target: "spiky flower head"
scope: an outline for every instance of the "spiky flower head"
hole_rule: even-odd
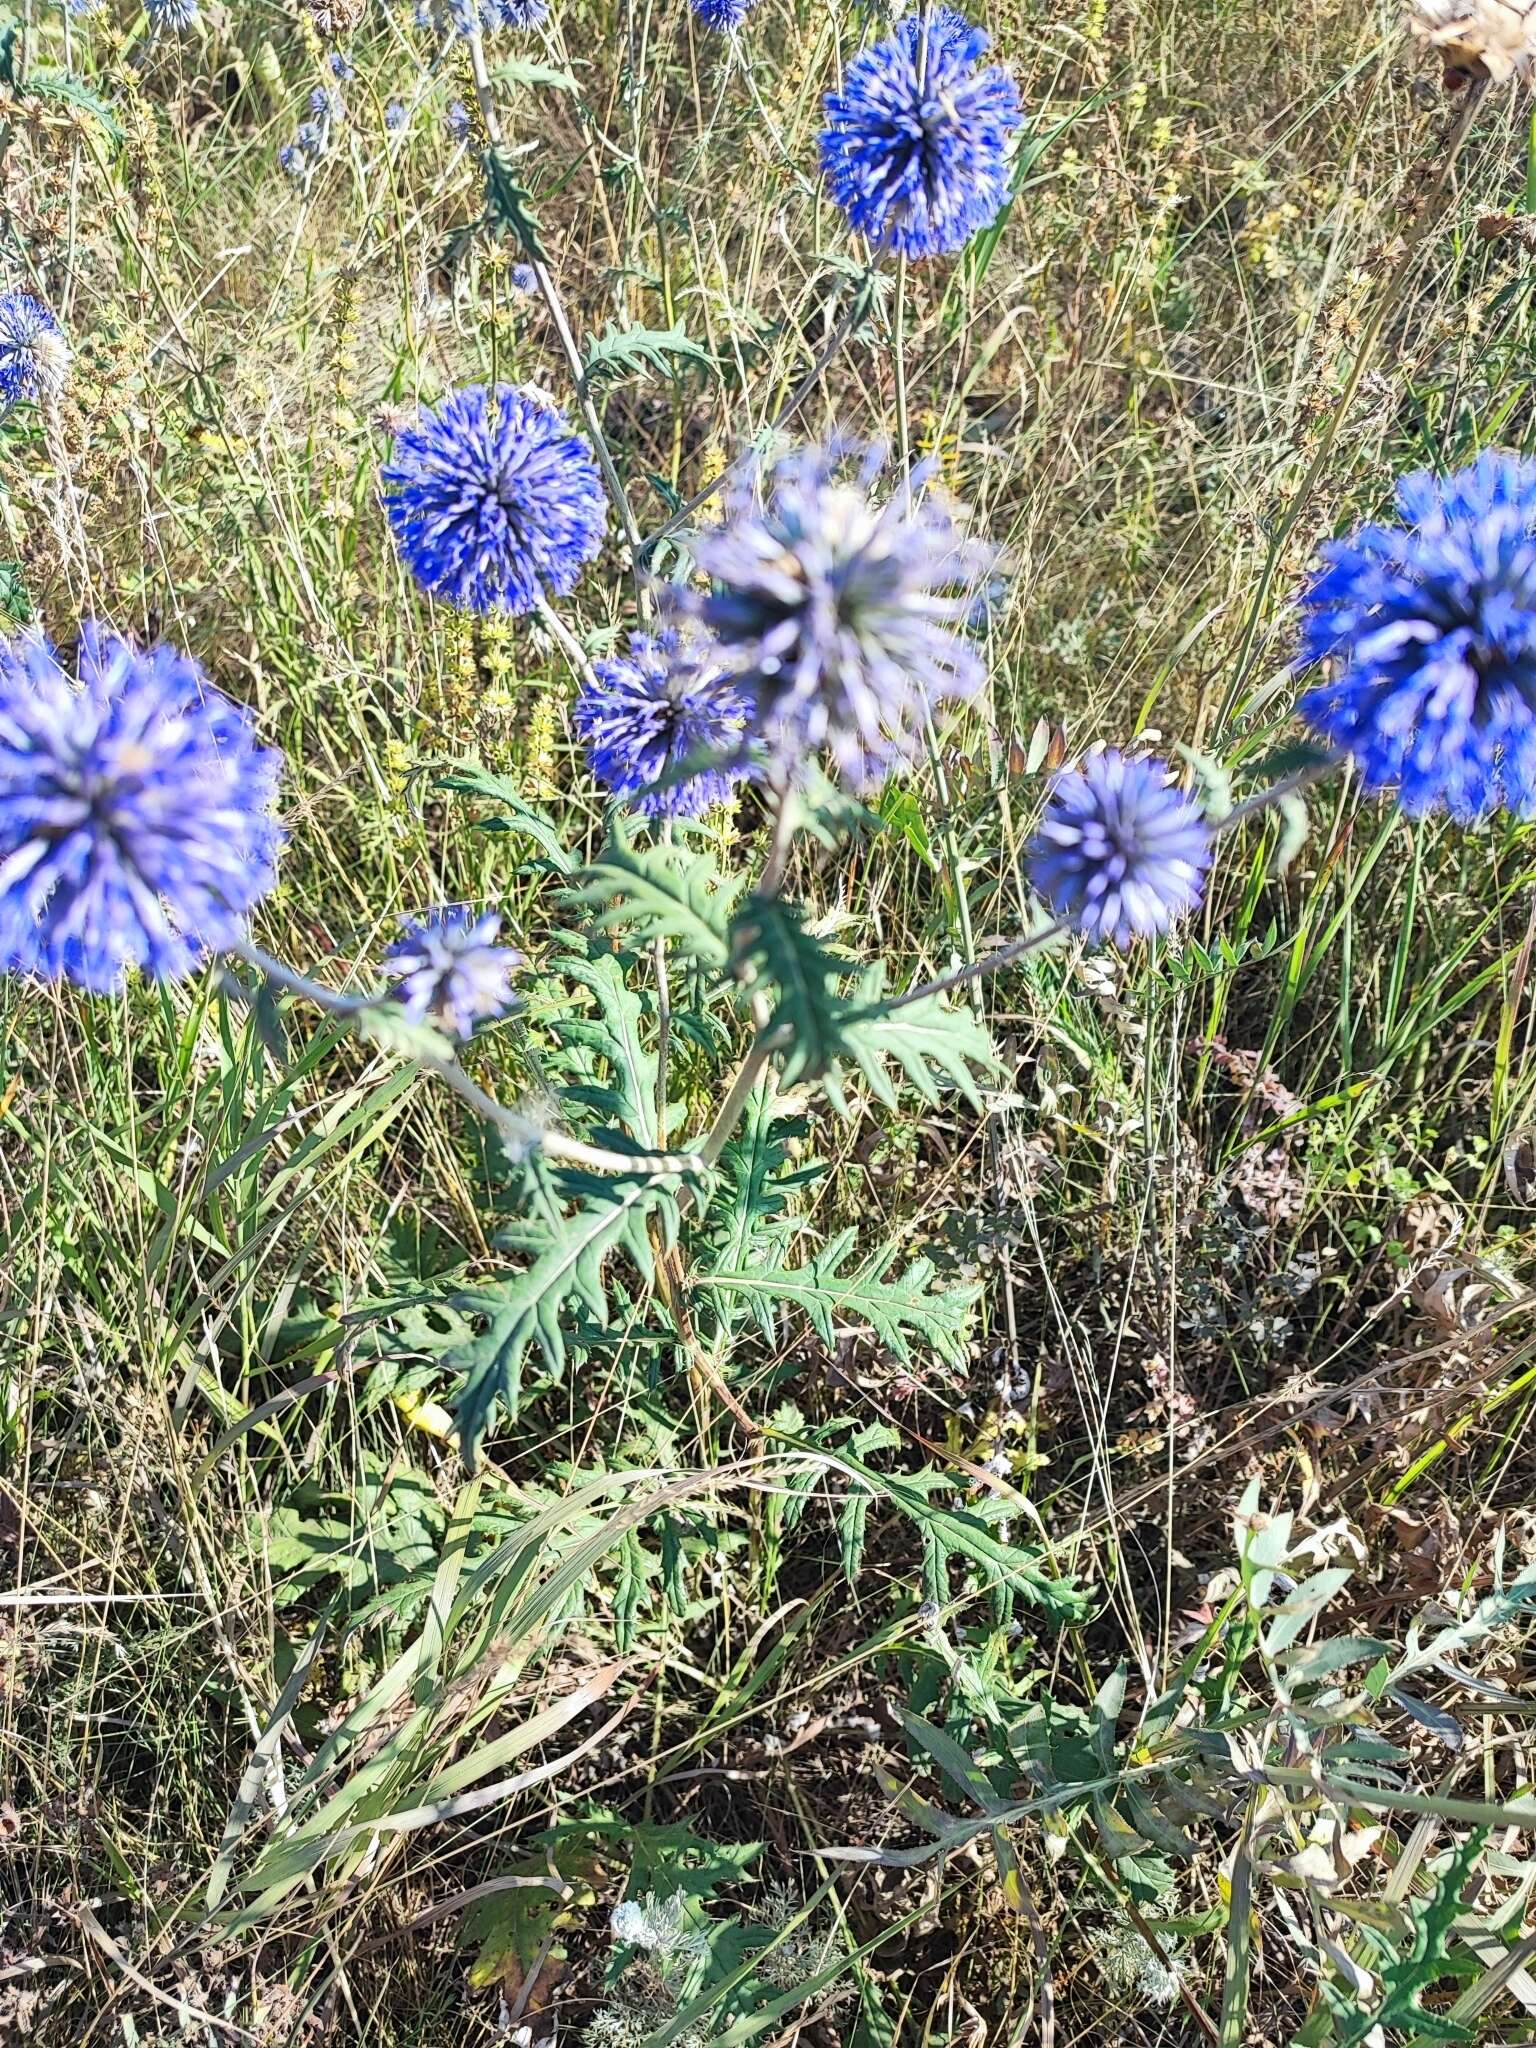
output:
[[[454,392],[397,438],[392,463],[383,472],[388,513],[400,550],[416,579],[433,595],[473,612],[529,613],[544,593],[567,594],[601,545],[607,519],[602,480],[588,446],[551,401],[532,390],[502,385],[493,390],[479,385]]]
[[[1463,821],[1506,807],[1522,816],[1536,811],[1536,462],[1492,450],[1447,479],[1418,471],[1401,480],[1396,493],[1401,526],[1367,525],[1321,549],[1324,566],[1300,597],[1304,619],[1301,664],[1324,664],[1325,679],[1301,698],[1300,711],[1317,732],[1352,756],[1367,790],[1396,790],[1403,809],[1413,815],[1442,807]]]
[[[740,27],[756,4],[756,0],[690,0],[694,13],[701,23],[711,30],[731,32]]]
[[[597,780],[647,816],[696,816],[729,797],[738,773],[721,764],[663,783],[691,758],[706,756],[728,759],[740,750],[750,711],[750,701],[725,672],[717,655],[667,627],[657,634],[632,633],[627,656],[596,661],[593,679],[582,684],[571,715]]]
[[[466,105],[462,100],[456,100],[450,104],[445,118],[447,128],[451,138],[456,141],[466,140],[472,132],[472,120]]]
[[[397,982],[393,993],[413,1021],[438,1023],[460,1039],[470,1038],[478,1022],[505,1014],[514,1001],[511,978],[525,958],[518,950],[496,944],[502,920],[494,911],[477,916],[463,907],[453,906],[434,911],[421,920],[402,919],[402,936],[386,953],[386,965]]]
[[[1030,880],[1054,911],[1092,942],[1126,947],[1133,937],[1158,934],[1199,904],[1211,855],[1210,833],[1197,807],[1173,784],[1166,763],[1150,758],[1129,758],[1114,749],[1089,754],[1080,768],[1062,773],[1053,782],[1039,829],[1029,849]]]
[[[395,98],[387,104],[384,114],[385,129],[392,133],[398,133],[404,130],[408,122],[409,112],[406,103]]]
[[[70,365],[70,350],[56,319],[48,307],[25,290],[0,294],[0,408],[8,409],[19,402],[55,399],[66,384]]]
[[[131,966],[165,979],[189,974],[201,954],[236,942],[249,911],[273,886],[281,833],[272,813],[282,758],[258,744],[249,715],[210,685],[196,661],[166,645],[145,651],[89,622],[81,628],[78,688],[47,641],[35,631],[0,645],[0,968],[69,979],[91,990],[113,989]]]
[[[956,632],[970,613],[973,592],[995,560],[993,550],[968,538],[919,472],[880,503],[872,495],[880,453],[832,444],[793,452],[772,468],[761,489],[750,479],[736,490],[726,522],[693,538],[691,551],[716,590],[673,594],[672,603],[701,621],[754,701],[757,728],[784,760],[824,747],[855,786],[873,788],[917,753],[927,720],[942,702],[969,698],[985,679],[976,651]]]
[[[192,27],[199,18],[199,0],[144,0],[146,17],[154,34],[181,33]]]
[[[991,224],[1010,194],[1009,144],[1023,117],[1012,76],[1000,66],[980,63],[990,39],[951,7],[937,7],[929,14],[909,14],[888,38],[859,53],[849,64],[842,89],[826,96],[827,125],[821,139],[821,164],[832,194],[852,225],[876,246],[918,258],[956,252],[979,230]]]
[[[1447,89],[1458,89],[1484,77],[1497,86],[1515,77],[1527,83],[1536,73],[1536,0],[1411,0],[1409,16],[1414,33],[1442,55]]]

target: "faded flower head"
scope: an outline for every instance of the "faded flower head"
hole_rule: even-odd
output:
[[[1514,77],[1527,82],[1536,74],[1536,0],[1410,0],[1409,17],[1414,33],[1442,55],[1447,89],[1458,89],[1481,77],[1499,85]]]
[[[761,496],[751,481],[739,490],[724,524],[698,534],[690,545],[700,568],[719,586],[711,594],[680,593],[672,601],[701,621],[755,702],[759,729],[785,760],[823,746],[854,784],[871,788],[915,756],[927,719],[943,701],[966,699],[983,685],[983,665],[959,632],[971,610],[972,594],[995,560],[992,549],[964,538],[956,521],[933,494],[918,496],[921,472],[880,505],[869,495],[879,458],[868,452],[857,475],[847,476],[844,448],[808,447],[785,458],[770,472]]]
[[[740,750],[750,711],[749,700],[724,671],[718,656],[667,627],[657,634],[632,633],[626,656],[594,662],[594,679],[583,683],[573,709],[573,724],[586,749],[595,778],[646,816],[696,816],[729,797],[738,774],[722,764],[661,784],[691,758],[703,756],[730,757]]]
[[[614,1941],[654,1956],[660,1965],[676,1960],[691,1961],[708,1954],[708,1938],[703,1928],[689,1915],[687,1894],[680,1890],[663,1898],[648,1892],[642,1898],[627,1900],[614,1909],[610,1924]]]
[[[531,391],[501,384],[493,390],[477,385],[451,394],[398,437],[391,462],[383,471],[388,515],[402,554],[419,583],[433,595],[473,612],[529,613],[544,593],[567,594],[601,545],[607,518],[601,478],[588,446],[551,401]]]
[[[463,101],[456,100],[449,105],[445,119],[450,137],[456,141],[466,140],[472,132],[472,120],[467,107]]]
[[[387,104],[384,113],[384,123],[386,130],[392,133],[398,133],[404,130],[407,125],[409,117],[408,108],[402,100],[394,99]]]
[[[1301,698],[1300,713],[1323,737],[1352,755],[1367,790],[1393,789],[1410,815],[1441,807],[1465,821],[1505,807],[1522,816],[1536,811],[1536,463],[1493,450],[1448,479],[1417,471],[1399,482],[1396,501],[1403,526],[1367,526],[1321,549],[1324,567],[1301,595],[1304,622],[1300,663],[1326,665],[1326,679]]]
[[[1054,911],[1093,943],[1111,943],[1124,949],[1134,936],[1149,936],[1164,930],[1199,904],[1211,856],[1210,833],[1197,807],[1172,783],[1166,763],[1151,758],[1132,759],[1108,749],[1087,756],[1081,768],[1056,777],[1030,855],[1030,880]]]
[[[501,920],[494,911],[477,917],[463,907],[449,907],[432,912],[422,920],[402,919],[403,936],[390,947],[384,959],[395,980],[393,994],[414,1022],[436,1022],[458,1039],[469,1039],[479,1021],[503,1015],[513,1003],[512,976],[525,959],[520,951],[496,944]]]
[[[55,399],[66,384],[70,365],[70,350],[56,319],[48,307],[25,290],[0,294],[0,408],[8,409],[19,402]]]
[[[203,952],[228,946],[242,936],[247,913],[273,887],[281,833],[272,813],[282,757],[258,744],[248,713],[210,686],[197,662],[167,645],[144,651],[89,622],[81,628],[78,688],[40,633],[0,644],[0,967],[108,991],[134,966],[161,979],[187,975]]]
[[[859,53],[848,66],[843,88],[826,96],[827,125],[821,139],[822,168],[833,196],[855,228],[878,247],[919,258],[957,251],[979,230],[991,224],[1010,194],[1009,143],[1023,117],[1016,85],[1002,66],[980,64],[990,39],[952,8],[938,7],[928,16],[909,14],[888,38]]]
[[[1093,1936],[1100,1967],[1108,1983],[1116,1991],[1156,2006],[1169,2006],[1179,1997],[1180,1979],[1177,1969],[1178,1947],[1163,1936],[1163,1945],[1171,1960],[1166,1964],[1133,1927],[1121,1925],[1104,1928]]]

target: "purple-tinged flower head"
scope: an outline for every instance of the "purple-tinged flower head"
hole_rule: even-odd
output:
[[[327,132],[325,123],[309,120],[300,123],[295,133],[295,143],[302,157],[311,161],[319,159],[326,152]]]
[[[356,67],[348,57],[340,50],[334,50],[329,53],[327,63],[333,77],[339,84],[348,82],[356,77]]]
[[[533,265],[526,262],[515,264],[512,268],[510,275],[513,288],[521,296],[532,296],[538,292],[538,278]]]
[[[146,16],[153,34],[181,33],[192,27],[199,19],[199,0],[144,0]]]
[[[282,835],[273,814],[282,757],[258,744],[249,715],[210,685],[196,661],[167,645],[144,651],[89,622],[81,628],[78,688],[44,638],[35,631],[0,645],[0,969],[67,978],[91,990],[111,990],[132,966],[163,979],[189,974],[202,953],[239,940],[249,911],[272,888]]]
[[[691,0],[694,13],[703,26],[712,30],[730,32],[738,29],[756,4],[756,0]]]
[[[601,545],[607,521],[602,479],[588,446],[552,401],[529,388],[472,386],[451,394],[398,437],[391,462],[383,471],[388,513],[402,556],[427,592],[470,612],[524,614],[534,609],[545,592],[566,595]]]
[[[857,230],[876,246],[917,258],[952,253],[995,219],[1010,194],[1009,140],[1023,119],[1018,93],[1010,74],[1000,66],[980,64],[990,39],[950,7],[938,7],[928,19],[909,14],[887,39],[860,52],[848,66],[843,88],[826,97],[827,124],[821,139],[821,164],[832,195]]]
[[[56,398],[68,379],[71,352],[54,315],[44,304],[27,292],[15,291],[0,295],[0,409],[8,409],[19,402]]]
[[[408,121],[408,110],[404,102],[397,99],[387,103],[383,117],[386,130],[392,133],[398,133],[404,130]]]
[[[880,505],[869,494],[881,461],[879,451],[863,451],[862,467],[848,474],[851,449],[836,443],[795,451],[772,468],[760,493],[751,479],[739,487],[725,522],[690,542],[697,564],[716,586],[711,593],[676,593],[673,605],[699,619],[754,702],[758,728],[783,760],[824,747],[855,786],[873,788],[918,752],[926,723],[944,701],[967,699],[981,687],[985,674],[976,653],[957,632],[970,614],[974,590],[995,563],[994,550],[968,538],[935,494],[921,494],[921,470]]]
[[[389,948],[384,961],[396,983],[393,993],[413,1021],[437,1023],[460,1039],[470,1038],[478,1022],[503,1015],[513,1005],[512,976],[525,959],[520,951],[496,944],[501,920],[494,911],[477,917],[461,906],[436,910],[421,920],[402,919],[402,937]]]
[[[465,141],[472,133],[472,120],[468,109],[463,101],[456,100],[449,106],[446,116],[446,124],[450,137],[456,141]]]
[[[309,160],[296,142],[290,142],[280,147],[277,159],[279,165],[286,175],[295,180],[302,180],[306,174]]]
[[[548,17],[550,10],[546,0],[481,0],[481,11],[486,29],[500,28],[523,30],[541,25]]]
[[[657,634],[631,633],[626,657],[596,661],[593,681],[584,682],[573,707],[573,725],[586,747],[594,778],[645,816],[695,817],[728,798],[742,770],[730,764],[741,751],[751,709],[749,699],[724,669],[716,651],[667,627]],[[718,764],[670,781],[688,760],[711,756]]]
[[[344,114],[344,103],[339,92],[334,89],[321,86],[313,88],[308,97],[308,109],[315,120],[323,122],[341,119]]]
[[[1055,913],[1094,944],[1107,942],[1124,949],[1134,937],[1160,933],[1199,904],[1211,855],[1211,834],[1198,808],[1172,781],[1166,763],[1150,758],[1129,758],[1110,748],[1089,755],[1079,769],[1066,771],[1053,781],[1039,829],[1029,849],[1030,880]]]
[[[1416,471],[1397,487],[1398,526],[1367,525],[1321,549],[1323,567],[1300,596],[1304,622],[1299,662],[1323,667],[1325,678],[1301,697],[1300,713],[1320,735],[1352,756],[1367,790],[1394,790],[1404,811],[1414,816],[1440,807],[1464,822],[1506,807],[1520,816],[1536,814],[1536,462],[1492,450],[1447,479]]]

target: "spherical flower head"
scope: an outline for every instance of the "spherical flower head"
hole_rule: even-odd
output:
[[[573,724],[588,750],[589,764],[597,780],[645,816],[695,816],[728,799],[740,772],[723,764],[740,751],[750,712],[750,701],[722,669],[719,657],[668,628],[655,635],[631,634],[626,657],[596,661],[593,681],[584,682],[573,709]],[[721,764],[669,781],[686,761],[703,756],[724,757]]]
[[[1396,496],[1403,526],[1368,526],[1322,549],[1323,568],[1303,593],[1302,664],[1325,664],[1325,678],[1301,699],[1300,712],[1320,735],[1352,755],[1367,790],[1395,790],[1404,811],[1415,815],[1439,808],[1466,822],[1505,807],[1522,816],[1536,812],[1536,463],[1493,450],[1446,480],[1421,471],[1401,480]]]
[[[311,114],[317,121],[327,121],[341,118],[344,113],[344,103],[340,94],[334,88],[316,87],[309,93],[308,106]]]
[[[311,120],[300,123],[296,131],[295,142],[300,155],[307,160],[315,160],[323,155],[326,147],[326,128],[324,124]]]
[[[478,385],[453,393],[397,438],[392,462],[383,471],[388,514],[401,552],[415,577],[429,593],[470,612],[524,614],[534,609],[545,592],[566,595],[601,545],[607,519],[602,480],[590,450],[552,401],[530,390],[503,385],[492,390]]]
[[[81,628],[78,687],[65,673],[49,643],[34,632],[0,645],[0,967],[108,990],[133,966],[161,979],[185,976],[203,953],[238,941],[250,909],[272,888],[281,835],[273,815],[281,756],[259,745],[248,714],[211,686],[195,660],[167,646],[144,651],[91,623]]]
[[[446,116],[446,124],[450,137],[456,141],[464,141],[470,136],[472,129],[472,121],[467,107],[463,101],[456,100],[449,106]]]
[[[836,444],[799,450],[774,467],[760,496],[750,482],[738,491],[725,524],[695,536],[691,546],[699,566],[717,585],[710,594],[675,593],[672,603],[699,619],[754,700],[757,727],[784,761],[824,747],[855,787],[871,789],[918,753],[927,722],[944,701],[967,699],[984,683],[982,664],[960,632],[972,608],[972,594],[996,559],[991,548],[964,538],[956,520],[916,474],[881,504],[870,495],[879,464],[878,451],[863,451],[862,467],[848,474],[853,451]]]
[[[515,1002],[510,981],[525,957],[517,950],[496,944],[501,918],[494,912],[477,917],[463,907],[447,907],[418,920],[402,919],[403,936],[390,947],[385,963],[396,979],[394,995],[413,1021],[438,1023],[460,1039],[469,1039],[479,1021],[503,1015]]]
[[[927,19],[909,14],[886,39],[857,55],[848,66],[843,88],[826,96],[827,125],[821,138],[821,162],[830,190],[852,225],[878,247],[919,258],[958,251],[979,230],[991,224],[1010,195],[1009,143],[1023,117],[1016,85],[1002,66],[980,64],[989,39],[954,10],[940,7]]]
[[[1094,944],[1109,942],[1124,949],[1134,937],[1160,933],[1199,904],[1211,856],[1210,830],[1193,802],[1173,784],[1166,763],[1105,750],[1089,755],[1080,769],[1064,772],[1053,782],[1038,832],[1029,849],[1031,881],[1055,913]]]
[[[280,167],[291,179],[300,180],[305,177],[308,167],[308,159],[295,141],[280,146],[277,159]]]
[[[340,50],[333,50],[328,54],[327,63],[332,75],[339,83],[344,83],[356,78],[356,68],[349,58]]]
[[[711,30],[730,32],[738,29],[756,4],[756,0],[691,0],[694,13],[703,26]]]
[[[57,398],[67,381],[71,354],[55,316],[42,302],[23,290],[0,294],[0,406],[7,409],[21,401]]]
[[[393,100],[387,104],[384,114],[384,125],[389,132],[398,133],[406,127],[408,120],[408,109],[403,101]]]
[[[152,31],[156,34],[179,33],[191,28],[199,18],[198,0],[145,0],[145,13]]]
[[[549,16],[548,0],[481,0],[481,12],[487,30],[502,27],[515,30],[524,30],[541,25]]]

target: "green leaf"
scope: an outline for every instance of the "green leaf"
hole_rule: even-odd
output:
[[[511,56],[492,68],[489,75],[494,82],[541,87],[574,93],[580,90],[578,82],[570,73],[527,56]]]
[[[531,1265],[496,1280],[463,1290],[451,1298],[452,1309],[486,1318],[485,1327],[471,1342],[450,1352],[445,1363],[465,1376],[456,1405],[463,1457],[470,1467],[497,1406],[512,1420],[519,1412],[525,1355],[535,1346],[553,1379],[562,1378],[567,1360],[566,1306],[575,1301],[603,1328],[610,1322],[605,1266],[609,1256],[622,1248],[648,1278],[652,1261],[645,1222],[676,1182],[650,1176],[589,1182],[591,1197],[575,1213],[543,1228],[544,1241]]]
[[[358,1034],[381,1049],[406,1059],[429,1063],[455,1060],[456,1049],[452,1041],[430,1023],[413,1019],[399,1006],[382,1001],[355,1011],[353,1023]]]
[[[33,616],[33,608],[21,566],[13,562],[0,562],[0,615],[12,623],[22,625],[29,623]]]
[[[760,1084],[749,1099],[739,1128],[723,1149],[719,1160],[720,1190],[708,1219],[717,1231],[714,1263],[724,1271],[750,1271],[760,1264],[782,1265],[796,1221],[786,1214],[789,1189],[802,1180],[819,1175],[822,1169],[814,1164],[786,1176],[789,1140],[807,1133],[805,1120],[777,1111],[770,1086]],[[771,1333],[772,1305],[764,1301],[767,1330]]]
[[[841,1056],[856,1066],[880,1101],[893,1110],[899,1100],[888,1069],[896,1066],[926,1103],[938,1107],[943,1083],[955,1087],[974,1107],[981,1107],[972,1071],[996,1072],[1001,1064],[986,1028],[969,1005],[935,994],[908,1002],[880,999],[883,970],[877,966],[866,977],[860,993],[865,1000],[837,1008],[835,1026]],[[839,1110],[845,1110],[841,1086],[829,1079],[828,1091]]]
[[[553,823],[528,803],[512,779],[493,774],[472,762],[457,762],[434,780],[434,787],[441,791],[465,793],[484,797],[499,805],[509,818],[478,821],[482,830],[520,833],[533,840],[561,874],[569,874],[575,865],[573,856],[567,851]]]
[[[831,1069],[842,1046],[836,987],[846,965],[803,929],[804,912],[797,905],[752,895],[731,923],[732,952],[772,985],[777,996],[767,1030],[785,1034],[782,1072],[785,1085],[820,1078]]]
[[[665,329],[652,329],[639,324],[622,326],[610,321],[601,335],[592,338],[588,344],[583,369],[583,382],[588,385],[654,370],[676,376],[680,365],[688,362],[713,372],[715,361],[706,349],[686,335],[680,323]]]
[[[903,1363],[911,1360],[913,1341],[926,1345],[949,1363],[962,1362],[972,1308],[981,1289],[978,1282],[940,1289],[933,1285],[934,1265],[921,1257],[893,1278],[886,1278],[897,1256],[895,1246],[880,1248],[848,1272],[841,1271],[857,1233],[852,1225],[835,1236],[805,1266],[715,1271],[701,1281],[707,1292],[753,1296],[801,1308],[827,1347],[834,1345],[837,1323],[866,1325]]]
[[[596,912],[596,925],[605,932],[627,924],[638,945],[661,939],[674,939],[689,955],[713,970],[723,970],[730,959],[729,910],[742,884],[722,875],[713,854],[674,843],[635,848],[616,827],[613,837],[593,865],[581,871],[571,894],[575,901]]]
[[[38,97],[57,101],[91,115],[116,144],[124,141],[124,131],[110,107],[91,89],[65,72],[48,69],[33,69],[25,82],[27,92]]]
[[[590,1102],[600,1091],[605,1106],[620,1116],[631,1136],[642,1146],[653,1147],[656,1141],[656,1108],[658,1076],[655,1052],[642,1035],[646,1005],[627,977],[624,957],[600,948],[584,956],[569,952],[549,961],[549,973],[588,989],[596,1005],[596,1015],[573,1012],[566,991],[559,1011],[549,1022],[564,1052],[575,1055],[573,1094]],[[595,1087],[606,1074],[607,1088]]]
[[[497,144],[486,150],[482,158],[486,181],[486,212],[489,223],[496,229],[513,233],[530,259],[543,263],[547,259],[530,193],[517,177],[515,157],[506,146]]]
[[[1428,1900],[1411,1900],[1407,1907],[1413,1937],[1407,1954],[1392,1960],[1380,1972],[1384,1995],[1375,2012],[1361,2011],[1358,2002],[1330,1986],[1325,1987],[1338,2024],[1337,2048],[1357,2048],[1394,2030],[1410,2033],[1421,2041],[1472,2043],[1480,2038],[1475,2030],[1422,2006],[1421,1994],[1446,1976],[1457,1973],[1458,1966],[1450,1951],[1451,1932],[1460,1914],[1462,1895],[1482,1854],[1487,1832],[1475,1830],[1453,1851]]]

